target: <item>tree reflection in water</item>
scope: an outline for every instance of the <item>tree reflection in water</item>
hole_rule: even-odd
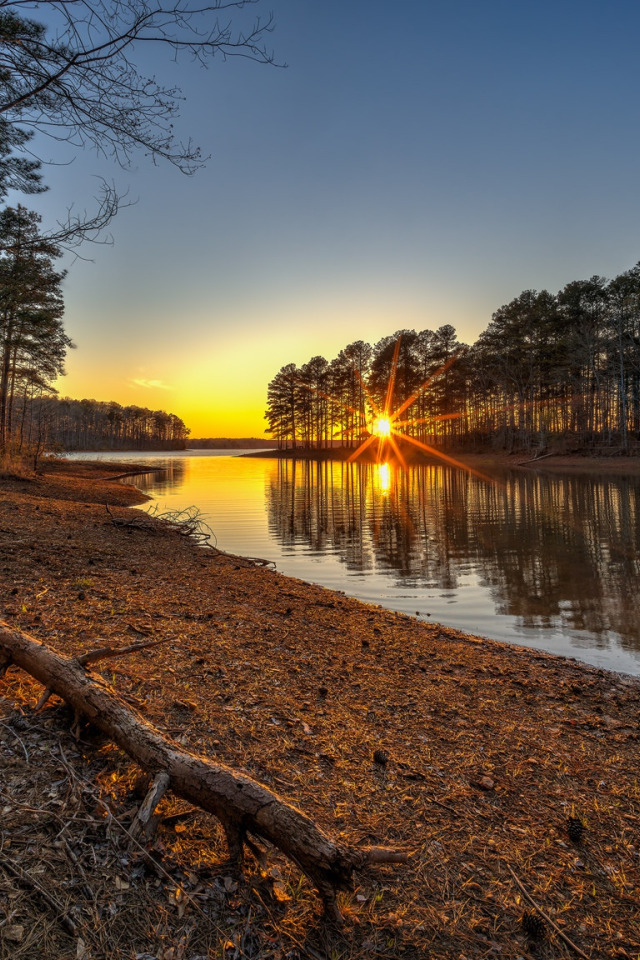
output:
[[[187,474],[186,467],[190,461],[177,458],[158,459],[158,466],[148,472],[137,472],[126,479],[143,491],[160,485],[163,491],[177,489],[184,485]]]
[[[462,577],[474,571],[491,592],[497,613],[514,616],[523,627],[562,628],[591,634],[590,646],[607,647],[615,633],[622,648],[640,650],[637,609],[640,580],[640,517],[638,511],[639,481],[634,477],[562,476],[524,471],[504,471],[491,483],[458,469],[439,464],[414,466],[405,470],[384,464],[279,460],[266,484],[270,534],[290,551],[304,547],[316,554],[337,553],[349,572],[384,571],[404,586],[456,590]]]

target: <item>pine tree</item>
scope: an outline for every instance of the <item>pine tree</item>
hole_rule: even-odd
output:
[[[54,261],[59,255],[59,249],[40,234],[40,217],[22,206],[5,208],[0,214],[0,451],[4,450],[11,438],[13,401],[19,387],[31,378],[45,385],[62,373],[66,350],[72,344],[62,328],[63,303],[61,287],[65,274],[54,269]]]

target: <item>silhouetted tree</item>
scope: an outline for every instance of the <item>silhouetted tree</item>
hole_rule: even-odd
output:
[[[333,434],[338,436],[343,444],[352,447],[357,444],[365,433],[368,415],[366,385],[368,380],[372,353],[372,346],[360,340],[353,342],[343,349],[331,365],[331,394],[333,398],[332,410],[333,422]]]
[[[15,150],[24,151],[32,138],[32,134],[8,123],[5,119],[0,119],[0,200],[4,200],[9,189],[29,194],[36,194],[44,191],[40,170],[41,164],[37,159],[15,155]]]
[[[38,215],[19,206],[5,209],[0,213],[0,451],[7,445],[12,431],[14,397],[23,384],[26,390],[37,384],[43,389],[62,372],[66,350],[71,344],[62,327],[63,302],[60,286],[65,275],[54,270],[54,261],[59,255],[58,248],[40,235]]]
[[[628,447],[630,429],[638,434],[640,430],[640,264],[616,278],[608,285],[607,290],[610,337],[609,353],[610,357],[611,376],[615,383],[619,427],[621,436],[621,446],[625,451]]]
[[[287,448],[290,444],[293,449],[297,446],[298,432],[298,425],[301,413],[300,408],[301,389],[299,383],[299,372],[296,365],[291,363],[282,367],[268,388],[268,406],[265,416],[269,424],[267,429],[274,438],[278,440],[280,446]]]
[[[416,358],[414,350],[418,335],[412,330],[399,330],[395,334],[383,338],[374,346],[368,381],[369,392],[380,410],[390,412],[408,398],[419,385]]]

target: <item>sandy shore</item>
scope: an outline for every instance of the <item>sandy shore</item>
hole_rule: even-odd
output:
[[[215,825],[168,802],[154,853],[157,870],[125,838],[137,774],[122,752],[88,739],[74,743],[65,712],[53,706],[34,717],[37,686],[12,668],[0,685],[0,799],[3,845],[0,849],[0,956],[53,958],[150,956],[160,960],[194,960],[198,957],[455,957],[548,958],[574,954],[556,930],[592,959],[640,957],[640,787],[638,783],[640,682],[560,658],[467,635],[368,605],[236,559],[207,553],[168,528],[152,532],[113,524],[104,506],[126,521],[130,504],[144,499],[133,487],[103,479],[123,468],[64,463],[36,480],[0,479],[0,619],[70,655],[107,644],[122,645],[147,636],[169,638],[164,646],[109,665],[106,675],[152,722],[190,748],[250,772],[317,820],[323,829],[352,843],[403,845],[415,852],[409,865],[366,872],[342,901],[348,918],[343,932],[323,925],[315,895],[293,866],[272,853],[265,868],[252,863],[239,883],[224,872],[224,846]],[[79,932],[74,941],[51,909],[2,864],[7,857],[50,888],[62,909],[73,910]],[[548,918],[536,940],[527,932],[537,908],[527,901],[514,875]],[[573,842],[568,835],[568,817],[583,821],[583,838]],[[387,764],[373,762],[375,750],[385,751]]]

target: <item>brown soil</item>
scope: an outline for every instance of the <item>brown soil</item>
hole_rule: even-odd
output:
[[[555,657],[469,636],[391,612],[196,547],[170,529],[145,530],[113,525],[104,504],[119,518],[136,515],[124,505],[143,499],[133,488],[107,480],[107,467],[66,464],[33,481],[0,479],[0,619],[68,655],[145,638],[170,638],[167,644],[108,664],[103,674],[155,724],[183,744],[247,771],[313,817],[330,835],[356,843],[405,846],[415,852],[408,866],[378,868],[357,877],[355,890],[340,901],[348,919],[342,931],[323,922],[315,894],[293,865],[271,852],[266,867],[250,863],[240,881],[228,874],[222,837],[211,819],[164,800],[165,820],[150,852],[134,846],[126,833],[136,802],[136,771],[124,753],[93,738],[89,729],[74,741],[65,707],[52,703],[36,716],[32,708],[41,690],[14,667],[0,683],[0,958],[192,960],[199,958],[476,958],[640,958],[640,887],[639,682]],[[535,911],[514,878],[582,954],[569,947],[548,922],[536,932]],[[570,840],[569,817],[583,821],[583,836]],[[384,752],[387,763],[373,762],[374,751]]]

